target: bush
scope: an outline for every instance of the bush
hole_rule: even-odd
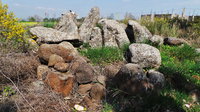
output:
[[[26,38],[25,36],[25,32],[26,32],[22,25],[18,20],[12,12],[8,12],[8,6],[0,3],[0,48],[1,46],[0,52],[26,52],[29,46],[27,41],[28,35]]]
[[[0,31],[1,40],[2,38],[6,40],[15,39],[17,41],[23,41],[23,38],[22,38],[25,31],[21,24],[19,23],[17,18],[15,18],[15,15],[13,13],[9,12],[8,11],[8,6],[6,5],[4,5],[0,3],[0,29],[1,33]]]
[[[169,24],[167,19],[161,18],[155,18],[153,22],[151,21],[149,20],[151,19],[141,19],[140,22],[142,25],[146,26],[149,31],[154,35],[156,35],[154,34],[164,36],[171,37],[169,36],[173,37],[177,37],[178,35],[178,27],[175,25],[171,25]]]

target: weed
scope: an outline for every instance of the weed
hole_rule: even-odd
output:
[[[3,97],[7,97],[13,94],[15,94],[14,88],[13,90],[10,86],[5,86],[3,90],[3,93],[1,93],[5,96]]]

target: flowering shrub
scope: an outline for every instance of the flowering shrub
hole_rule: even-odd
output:
[[[15,16],[12,12],[8,12],[8,6],[6,5],[2,5],[4,4],[0,3],[0,36],[1,36],[0,38],[4,40],[8,40],[13,39],[17,41],[23,41],[23,35],[25,32],[25,31],[21,24],[19,23],[17,18],[15,18]]]

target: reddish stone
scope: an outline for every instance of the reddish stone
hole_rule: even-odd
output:
[[[59,74],[53,73],[55,72],[50,72],[47,76],[46,80],[45,82],[55,91],[62,94],[64,96],[68,96],[72,90],[74,81],[74,78],[72,77],[70,77],[65,80],[63,80],[59,78]]]

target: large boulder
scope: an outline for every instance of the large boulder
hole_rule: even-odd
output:
[[[79,54],[78,53],[76,49],[71,44],[67,42],[63,42],[59,44],[42,44],[39,49],[38,54],[40,58],[48,62],[51,55],[54,54],[55,54],[62,57],[66,62],[68,62],[72,61],[75,56]]]
[[[80,40],[80,37],[72,33],[68,33],[59,31],[55,29],[43,27],[41,26],[36,26],[38,27],[31,28],[30,31],[31,34],[37,37],[37,40],[35,40],[39,43],[55,43],[65,41],[72,41],[72,40],[76,41]]]
[[[83,42],[88,42],[90,39],[90,37],[92,33],[93,28],[95,27],[97,22],[99,21],[100,17],[100,12],[98,7],[93,7],[95,8],[92,8],[88,16],[89,17],[86,17],[83,23],[80,27],[79,29],[79,33],[81,37],[81,40],[85,41]]]
[[[130,43],[130,42],[123,27],[122,26],[122,25],[115,20],[114,20],[103,19],[99,21],[99,24],[103,26],[103,35],[104,33],[103,38],[104,46],[110,46],[121,47],[125,44]]]
[[[128,27],[126,28],[126,32],[131,42],[135,42],[138,43],[143,42],[147,40],[151,40],[149,39],[153,36],[152,35],[150,32],[146,27],[141,25],[137,22],[133,20],[129,20],[128,23]]]
[[[76,17],[77,15],[71,12],[66,12],[68,13],[63,14],[61,18],[55,28],[56,29],[62,32],[64,32],[68,34],[69,35],[73,35],[75,37],[79,37],[78,30],[78,28],[76,24]]]
[[[186,41],[183,39],[178,38],[174,37],[168,37],[164,39],[164,44],[167,45],[175,45],[173,46],[184,44],[188,44],[187,41]]]
[[[96,28],[93,28],[90,38],[88,42],[91,47],[102,47],[103,43],[101,29],[98,27],[94,27]]]
[[[145,44],[139,44],[135,43],[130,45],[128,50],[126,54],[126,57],[127,61],[135,64],[139,64],[141,67],[146,68],[159,68],[159,67],[161,64],[161,57],[160,53],[158,49],[152,46]]]
[[[131,95],[140,95],[148,92],[150,92],[148,91],[153,89],[152,83],[151,85],[148,81],[148,79],[143,71],[143,70],[140,66],[136,64],[129,63],[125,65],[121,67],[121,68],[115,77],[114,77],[113,81],[115,86],[116,86],[121,90],[122,90]]]

